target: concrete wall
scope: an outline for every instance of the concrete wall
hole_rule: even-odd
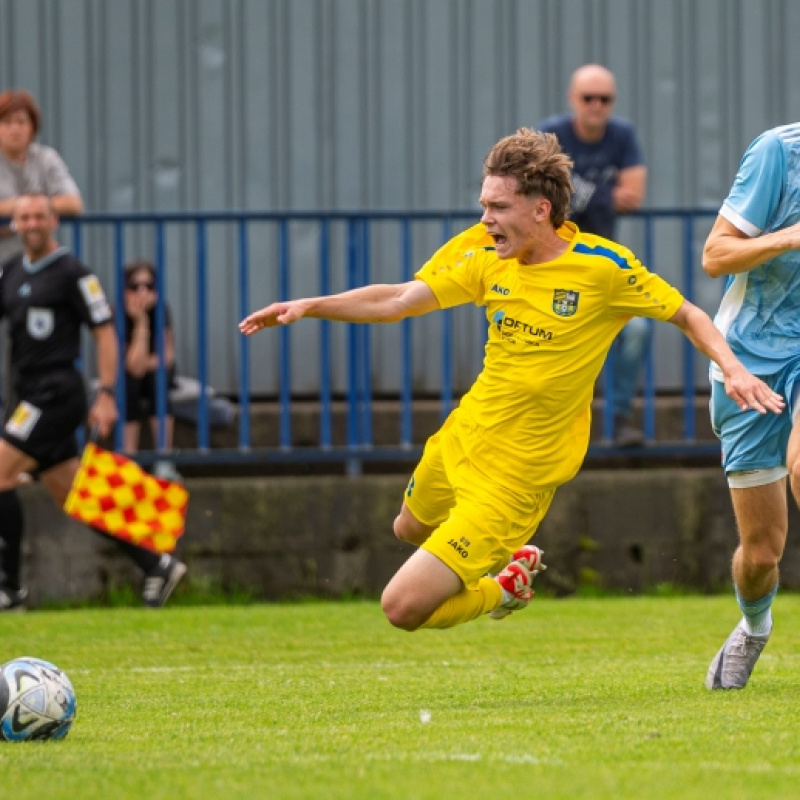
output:
[[[353,593],[377,595],[412,550],[394,539],[390,529],[406,484],[405,476],[373,476],[358,478],[197,479],[186,482],[191,493],[187,530],[177,552],[190,566],[190,580],[231,589],[246,588],[259,598],[274,599],[304,595],[337,596]],[[535,540],[546,552],[547,572],[539,578],[542,586],[563,595],[583,584],[636,593],[664,582],[701,590],[713,590],[729,585],[729,561],[737,540],[726,484],[719,469],[673,470],[639,470],[623,471],[586,471],[560,490]],[[39,484],[21,488],[26,517],[25,578],[31,591],[31,608],[46,602],[98,599],[114,587],[130,584],[138,589],[139,575],[114,547],[57,511]],[[782,587],[800,589],[800,549],[791,536],[782,567]],[[793,508],[789,530],[797,530],[799,519]]]

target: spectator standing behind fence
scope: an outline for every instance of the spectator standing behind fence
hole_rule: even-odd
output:
[[[641,206],[646,192],[647,172],[634,127],[630,122],[612,116],[616,95],[616,85],[613,73],[598,64],[587,64],[574,71],[567,96],[573,113],[549,118],[539,126],[541,130],[554,133],[565,152],[573,159],[572,180],[574,189],[571,218],[582,231],[614,240],[617,215],[632,212]],[[619,446],[639,446],[645,441],[641,430],[633,425],[633,403],[649,342],[651,323],[640,317],[633,317],[619,334],[613,348],[613,373],[611,381],[613,387],[614,443]]]
[[[98,279],[54,238],[59,221],[47,195],[33,194],[18,197],[12,218],[23,242],[23,252],[4,262],[0,271],[0,317],[7,319],[12,346],[12,366],[16,379],[15,394],[19,399],[0,437],[0,612],[24,605],[28,594],[21,581],[23,513],[17,489],[20,473],[38,470],[41,482],[62,509],[79,466],[76,431],[87,420],[87,402],[83,377],[75,366],[80,350],[81,331],[84,326],[90,329],[96,344],[99,388],[88,412],[88,421],[103,436],[108,435],[118,416],[114,388],[117,367],[118,349],[111,310]],[[93,528],[100,535],[113,541],[144,573],[143,603],[152,607],[162,606],[187,568],[173,556],[157,554]]]
[[[643,266],[629,250],[609,240],[581,232],[566,219],[571,191],[570,162],[553,134],[523,129],[495,144],[485,160],[480,201],[484,210],[481,222],[448,241],[408,283],[368,285],[335,295],[276,302],[244,318],[239,327],[246,336],[307,317],[357,323],[392,322],[467,303],[485,307],[489,327],[483,370],[438,432],[429,438],[409,484],[394,529],[397,538],[419,546],[390,581],[382,596],[383,610],[392,624],[406,630],[453,627],[487,613],[499,619],[529,604],[533,577],[542,567],[540,550],[528,542],[548,509],[556,489],[576,475],[588,447],[593,386],[614,338],[631,315],[641,314],[677,325],[701,351],[719,364],[726,377],[725,389],[740,407],[779,412],[785,404],[766,384],[748,374],[704,312],[683,299],[679,292]]]
[[[158,350],[156,316],[158,297],[156,281],[156,268],[151,261],[137,260],[127,263],[124,269],[125,337],[125,374],[126,396],[124,439],[125,452],[134,453],[138,450],[142,420],[149,420],[153,441],[158,447],[157,382],[158,371],[161,361]],[[169,308],[164,306],[163,351],[167,396],[166,415],[164,423],[165,436],[164,447],[171,450],[173,441],[174,420],[169,399],[169,391],[175,384],[175,355],[174,338]]]
[[[40,128],[41,116],[39,107],[31,94],[23,90],[8,90],[0,94],[0,217],[11,217],[17,196],[32,193],[41,193],[50,197],[55,213],[61,217],[80,215],[83,211],[83,201],[78,187],[58,152],[52,148],[34,141]],[[0,230],[0,263],[22,250],[21,240],[10,226],[2,226]]]
[[[787,398],[788,408],[778,417],[763,419],[730,405],[720,392],[719,373],[712,368],[711,420],[722,445],[723,465],[728,480],[740,541],[732,559],[732,572],[735,594],[742,617],[711,663],[705,683],[708,689],[743,689],[772,631],[772,605],[778,588],[779,570],[788,532],[787,474],[794,502],[800,504],[800,312],[800,122],[762,132],[746,150],[729,194],[724,201],[704,247],[703,268],[712,277],[726,276],[727,285],[715,322],[736,355],[754,373]]]

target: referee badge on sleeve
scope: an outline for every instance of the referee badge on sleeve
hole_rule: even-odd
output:
[[[40,409],[25,401],[21,401],[7,422],[5,428],[8,433],[23,441],[28,438],[41,415]]]
[[[99,281],[95,275],[91,274],[85,276],[79,280],[78,284],[91,317],[93,323],[97,324],[108,321],[112,318],[111,310]]]

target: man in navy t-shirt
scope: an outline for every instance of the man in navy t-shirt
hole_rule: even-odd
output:
[[[548,118],[539,126],[540,130],[554,133],[565,151],[574,161],[572,176],[574,190],[571,219],[581,230],[614,240],[616,216],[633,211],[641,206],[646,192],[647,172],[634,128],[630,122],[612,116],[616,94],[615,77],[609,70],[597,64],[588,64],[577,69],[572,77],[569,89],[569,100],[573,113]],[[632,425],[632,406],[649,340],[650,326],[646,320],[637,317],[632,319],[621,332],[614,347],[613,403],[614,407],[614,442],[620,446],[635,446],[643,443],[642,431]]]

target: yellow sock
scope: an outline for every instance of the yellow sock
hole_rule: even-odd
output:
[[[465,588],[442,604],[419,628],[449,628],[467,622],[493,610],[502,602],[502,587],[492,578],[481,578],[476,586],[470,589]]]

